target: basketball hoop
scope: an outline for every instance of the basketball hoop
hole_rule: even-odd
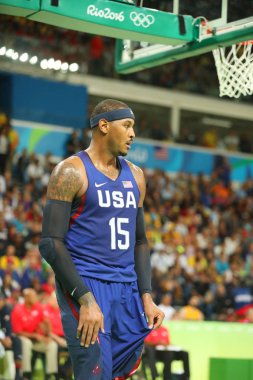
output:
[[[213,54],[218,75],[219,83],[220,96],[226,96],[238,98],[242,95],[246,96],[253,94],[253,40],[252,40],[236,44],[235,44],[230,47],[219,47],[213,50]]]

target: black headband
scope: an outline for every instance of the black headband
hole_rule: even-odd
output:
[[[130,118],[134,120],[135,118],[133,111],[129,108],[124,108],[120,109],[114,109],[114,110],[103,113],[101,113],[95,116],[90,119],[90,124],[91,128],[96,127],[101,119],[106,119],[107,121],[111,121],[123,119]]]

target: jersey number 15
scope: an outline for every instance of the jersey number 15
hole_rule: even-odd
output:
[[[111,249],[114,250],[118,249],[123,250],[128,249],[130,244],[129,233],[129,231],[124,229],[122,226],[125,224],[129,224],[129,219],[127,218],[116,218],[114,217],[109,220],[109,224],[111,231]]]

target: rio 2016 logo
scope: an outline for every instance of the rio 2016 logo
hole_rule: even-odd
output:
[[[113,11],[109,8],[100,9],[98,8],[94,5],[89,5],[87,9],[87,13],[88,15],[100,18],[112,20],[122,22],[125,20],[125,16],[123,11],[119,12],[115,12]],[[145,14],[141,12],[131,12],[130,15],[130,19],[136,27],[138,27],[149,28],[155,21],[155,19],[153,15],[149,14]]]
[[[87,9],[87,14],[93,16],[106,19],[118,21],[123,22],[125,19],[124,12],[122,11],[118,13],[116,12],[111,11],[111,9],[109,8],[99,9],[93,5],[89,5]]]

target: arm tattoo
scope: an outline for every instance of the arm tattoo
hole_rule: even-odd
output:
[[[48,186],[47,193],[47,198],[72,202],[76,194],[82,185],[82,178],[81,174],[77,168],[71,163],[67,162],[63,162],[56,166],[51,175]]]

